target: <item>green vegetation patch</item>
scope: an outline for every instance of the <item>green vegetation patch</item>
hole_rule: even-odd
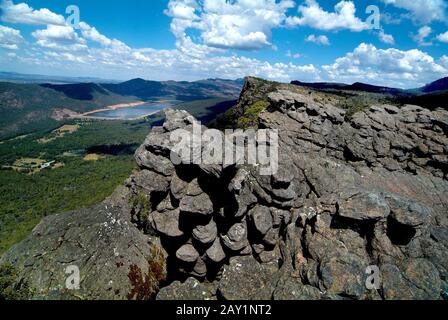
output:
[[[134,121],[67,120],[63,122],[56,122],[26,136],[20,136],[20,139],[4,140],[0,142],[0,168],[4,168],[0,173],[0,255],[18,242],[26,238],[43,217],[50,215],[79,209],[100,203],[128,178],[136,166],[133,152],[144,140],[153,124],[159,124],[163,117],[158,115]],[[228,99],[211,99],[207,100],[195,101],[177,107],[189,111],[202,118],[214,118],[217,113],[223,112],[230,107]],[[48,168],[31,175],[26,172],[16,172],[11,168],[17,160],[32,159],[36,162],[53,161],[57,164],[65,164],[55,170]],[[150,201],[140,195],[135,200],[135,205],[141,207],[139,219],[142,223],[146,220],[151,208]],[[69,133],[50,140],[58,128]],[[46,143],[40,143],[44,138]]]
[[[263,100],[259,100],[246,109],[242,114],[235,107],[229,109],[224,113],[217,117],[214,121],[209,124],[210,127],[221,130],[228,129],[240,129],[257,128],[259,124],[259,117],[260,113],[266,110],[270,105],[269,101]]]
[[[134,217],[139,225],[141,226],[145,225],[152,210],[152,207],[149,195],[145,194],[143,191],[139,191],[136,195],[133,196],[131,200],[132,210]]]
[[[378,95],[372,94],[361,94],[356,96],[346,97],[340,100],[336,106],[343,109],[347,110],[346,117],[347,119],[351,119],[354,114],[367,110],[371,106],[377,104],[387,103],[388,101],[381,99]]]
[[[17,269],[13,265],[9,264],[5,264],[0,266],[0,301],[5,300],[28,300],[32,297],[33,291],[26,282],[20,279]]]
[[[16,243],[24,239],[40,221],[44,217],[48,215],[65,212],[91,206],[102,201],[107,197],[121,184],[125,181],[135,167],[134,159],[130,156],[109,156],[98,161],[92,162],[87,162],[79,158],[74,158],[66,161],[65,166],[55,170],[45,170],[33,175],[29,175],[13,171],[5,170],[0,171],[0,198],[0,255]]]
[[[258,127],[259,123],[259,115],[264,111],[270,106],[269,102],[264,100],[260,100],[251,105],[250,107],[245,110],[242,116],[240,116],[237,122],[237,127],[240,128],[245,129],[250,128],[254,128]]]
[[[88,207],[101,202],[126,180],[136,167],[132,149],[141,144],[150,130],[152,121],[140,120],[138,121],[98,121],[66,122],[66,124],[81,125],[77,131],[44,144],[39,143],[39,139],[47,136],[54,128],[34,133],[20,140],[6,141],[0,145],[0,167],[13,165],[18,159],[44,159],[50,161],[54,160],[65,164],[56,170],[46,169],[30,175],[25,172],[17,172],[10,169],[0,170],[0,255],[16,243],[26,238],[43,217],[50,215]],[[114,150],[121,147],[128,151],[116,154],[111,153],[99,154],[98,161],[87,161],[83,159],[90,149],[95,150]]]

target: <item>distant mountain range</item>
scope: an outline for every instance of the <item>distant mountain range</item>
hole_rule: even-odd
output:
[[[62,93],[70,98],[80,100],[93,100],[95,93],[102,95],[116,94],[125,97],[137,98],[143,100],[166,99],[171,99],[181,101],[189,101],[212,98],[223,97],[237,97],[239,94],[244,83],[244,80],[235,80],[211,79],[192,82],[186,82],[168,81],[164,82],[150,81],[139,78],[117,84],[109,83],[88,83],[66,84],[41,84],[42,87],[49,88]]]
[[[66,109],[70,112],[83,113],[114,104],[129,103],[139,101],[151,101],[163,99],[184,102],[216,98],[227,98],[234,101],[239,96],[244,83],[243,79],[232,80],[218,79],[209,79],[191,82],[183,81],[151,81],[138,78],[123,82],[117,82],[102,80],[96,82],[80,80],[92,80],[88,78],[70,78],[33,75],[0,72],[0,79],[7,77],[18,81],[0,82],[0,139],[31,132],[44,128],[48,128],[50,122],[54,124],[53,115],[56,110]],[[439,107],[448,108],[448,78],[443,78],[420,88],[408,90],[378,86],[362,83],[347,84],[341,83],[312,83],[293,81],[292,84],[317,90],[350,96],[355,95],[360,96],[371,94],[382,97],[389,102],[397,104],[415,104],[432,109]],[[39,79],[46,80],[41,83],[33,83]],[[74,79],[80,81],[73,84]],[[25,83],[20,83],[20,77]]]
[[[353,91],[358,91],[374,93],[389,94],[396,95],[417,94],[432,93],[438,91],[443,91],[448,90],[448,77],[446,77],[433,82],[425,86],[420,88],[412,89],[407,90],[373,85],[357,82],[351,85],[342,83],[335,83],[321,82],[313,83],[297,81],[292,81],[291,84],[306,87],[322,90],[327,90],[332,89],[336,90]]]
[[[125,96],[134,96],[145,100],[150,99],[171,97],[177,100],[188,101],[203,99],[211,97],[237,97],[240,93],[245,80],[241,79],[236,80],[210,79],[192,82],[180,81],[165,81],[163,82],[151,81],[138,78],[126,82],[115,84],[101,84],[102,87],[114,93]]]
[[[336,93],[340,92],[344,92],[348,93],[353,92],[360,94],[361,93],[368,93],[386,95],[392,103],[401,104],[410,104],[419,105],[428,109],[443,108],[448,108],[448,77],[446,77],[435,81],[420,88],[411,89],[407,90],[387,87],[377,86],[358,82],[350,85],[341,83],[328,83],[324,82],[316,83],[311,83],[296,81],[292,81],[291,84],[311,88],[317,90]]]
[[[121,81],[115,80],[104,79],[92,77],[79,77],[59,76],[55,76],[35,74],[25,74],[13,72],[4,72],[0,71],[0,81],[3,81],[19,83],[48,83],[59,84],[80,83],[84,83],[93,82],[98,83],[102,82],[113,83],[117,83]]]
[[[421,91],[425,93],[430,93],[438,91],[448,90],[448,77],[446,77],[441,79],[440,79],[429,84],[420,89],[422,90]]]
[[[241,91],[244,80],[209,79],[192,82],[186,82],[168,81],[162,82],[134,79],[120,83],[100,83],[88,82],[61,84],[49,83],[36,84],[32,83],[0,82],[0,139],[16,135],[23,134],[47,127],[54,122],[53,117],[55,110],[68,109],[72,112],[83,113],[115,104],[129,103],[139,101],[150,101],[162,99],[186,102],[216,98],[228,98],[228,100],[236,100]]]
[[[298,85],[298,86],[307,87],[320,90],[334,90],[355,91],[359,91],[375,93],[388,94],[399,94],[405,91],[404,90],[398,89],[372,85],[358,82],[350,85],[342,83],[332,83],[322,82],[312,83],[296,81],[292,81],[291,84]]]

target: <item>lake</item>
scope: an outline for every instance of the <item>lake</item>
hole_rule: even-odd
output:
[[[118,108],[114,110],[101,111],[89,114],[90,117],[94,117],[111,119],[130,120],[139,118],[158,112],[173,106],[171,103],[152,103],[133,107]]]

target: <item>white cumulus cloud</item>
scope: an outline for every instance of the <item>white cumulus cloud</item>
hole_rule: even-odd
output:
[[[378,36],[381,42],[388,44],[395,44],[395,40],[393,36],[384,32],[384,30],[380,30],[380,33],[379,31]]]
[[[1,20],[5,22],[26,24],[33,25],[65,25],[65,20],[63,16],[56,14],[45,8],[39,10],[35,10],[27,4],[25,3],[14,4],[11,0],[2,0],[0,7],[2,14]]]
[[[440,59],[440,64],[443,65],[448,71],[448,55],[443,55]]]
[[[448,43],[448,31],[444,33],[438,35],[437,38],[440,42]]]
[[[313,34],[308,36],[305,39],[306,42],[310,42],[315,43],[319,45],[330,45],[330,42],[327,36],[323,35],[321,35],[317,36]]]
[[[294,2],[290,0],[283,0],[279,1],[273,0],[237,0],[233,1],[219,0],[206,0],[199,2],[192,0],[170,0],[166,14],[173,18],[171,25],[171,29],[178,39],[188,39],[187,29],[194,29],[199,30],[203,44],[211,47],[223,49],[255,50],[267,47],[272,46],[272,29],[281,26],[286,18],[285,14],[288,9],[294,6]]]
[[[414,40],[415,41],[421,46],[429,46],[433,44],[429,41],[428,43],[427,39],[432,32],[433,31],[431,27],[427,26],[422,26],[424,27],[419,28],[417,34],[415,34],[412,36]]]
[[[0,25],[0,47],[6,49],[13,50],[17,50],[18,48],[18,44],[22,42],[23,41],[23,37],[21,35],[20,31],[12,28]]]
[[[79,25],[83,38],[100,44],[106,47],[110,46],[117,47],[126,47],[126,44],[116,39],[111,39],[102,34],[95,28],[84,22],[80,22]]]
[[[391,48],[387,49],[378,49],[374,45],[362,43],[353,51],[338,59],[332,64],[323,66],[323,70],[327,73],[327,77],[331,80],[336,81],[361,81],[381,85],[386,85],[394,87],[407,87],[407,88],[424,84],[434,80],[434,78],[445,76],[448,71],[446,67],[436,62],[433,57],[426,53],[416,49],[405,51]]]
[[[356,16],[356,8],[354,2],[350,1],[340,1],[334,8],[334,12],[328,12],[323,9],[316,0],[306,0],[305,5],[301,5],[298,10],[301,16],[293,17],[288,17],[286,21],[289,26],[308,26],[316,29],[329,31],[332,30],[339,30],[346,29],[357,32],[369,29],[371,27]]]
[[[446,9],[448,6],[446,0],[382,0],[384,3],[389,4],[402,9],[409,11],[413,20],[420,22],[424,24],[429,23],[433,21],[444,21],[446,18]]]
[[[48,25],[46,29],[38,30],[32,32],[32,36],[37,39],[37,44],[43,47],[58,49],[63,50],[75,50],[86,49],[87,47],[85,39],[81,38],[71,26],[66,25],[62,26],[56,25]]]

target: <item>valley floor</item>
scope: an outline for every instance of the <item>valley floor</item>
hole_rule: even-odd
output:
[[[159,123],[163,119],[159,113],[139,120],[127,121],[118,120],[112,121],[103,121],[96,119],[70,119],[60,122],[58,127],[50,126],[44,130],[39,130],[27,135],[21,135],[11,139],[0,141],[0,256],[13,245],[27,237],[43,217],[86,207],[99,203],[111,194],[132,172],[136,167],[134,157],[135,150],[144,140],[153,124]],[[195,101],[181,104],[175,108],[186,109],[204,122],[210,121],[233,105],[234,101],[220,98]],[[110,108],[126,108],[130,105],[117,105]]]

